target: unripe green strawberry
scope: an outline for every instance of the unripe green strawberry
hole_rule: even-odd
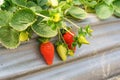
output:
[[[68,53],[70,56],[74,56],[74,54],[73,50],[68,50]]]
[[[88,29],[88,33],[92,33],[94,31],[92,29]]]
[[[67,57],[67,48],[62,44],[61,44],[57,46],[57,51],[60,57],[63,61],[66,61]]]
[[[78,42],[81,44],[89,44],[89,43],[85,37],[81,35],[80,37],[79,35]]]
[[[19,38],[20,41],[27,41],[29,39],[28,34],[28,32],[21,32]]]

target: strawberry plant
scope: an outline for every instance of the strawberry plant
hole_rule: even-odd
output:
[[[74,4],[77,5],[82,6],[85,10],[86,12],[91,13],[95,13],[98,17],[98,18],[102,19],[106,19],[113,15],[113,14],[119,17],[120,13],[119,12],[120,5],[119,7],[120,4],[120,1],[118,0],[74,0]]]
[[[33,32],[39,36],[41,40],[45,38],[52,38],[56,36],[58,36],[58,40],[56,42],[56,49],[59,55],[64,62],[66,60],[68,55],[73,56],[77,45],[80,47],[83,44],[89,44],[89,42],[86,38],[87,36],[91,36],[91,33],[94,31],[89,27],[91,26],[87,25],[84,27],[83,28],[73,22],[72,22],[70,18],[75,19],[79,19],[81,20],[86,18],[88,12],[96,13],[97,15],[100,19],[104,19],[108,18],[113,14],[114,14],[119,17],[120,17],[120,7],[119,5],[120,1],[118,0],[0,0],[2,1],[0,4],[0,43],[5,47],[11,49],[17,48],[20,44],[22,42],[30,40],[31,36],[32,36]],[[47,42],[45,42],[41,43],[40,50],[47,64],[52,64],[54,56],[54,48],[53,44],[49,41]],[[77,28],[78,32],[77,33],[73,33],[70,29],[67,29],[71,27],[69,26],[67,26],[66,22],[72,24],[72,29],[73,27]],[[46,47],[46,46],[50,46],[51,47]],[[44,51],[47,50],[49,51]]]
[[[31,31],[32,31],[38,35],[38,36],[48,38],[54,37],[59,34],[58,33],[59,30],[63,29],[71,34],[73,34],[68,30],[67,29],[66,22],[64,21],[67,21],[72,24],[79,29],[80,27],[75,24],[70,20],[69,21],[68,17],[71,16],[77,19],[84,19],[86,18],[86,14],[85,10],[79,7],[75,6],[73,1],[71,0],[66,0],[68,1],[62,0],[25,0],[4,0],[2,4],[0,6],[0,40],[1,44],[7,48],[13,49],[18,47],[21,42],[29,40],[31,35]],[[71,43],[70,46],[72,45]]]

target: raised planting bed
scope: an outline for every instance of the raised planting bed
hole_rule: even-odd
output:
[[[0,78],[3,79],[16,79],[21,80],[28,79],[32,80],[37,79],[47,80],[48,78],[51,80],[59,79],[58,80],[64,79],[79,80],[77,79],[89,80],[96,79],[96,80],[108,78],[108,77],[119,74],[120,73],[119,69],[120,67],[119,63],[120,65],[119,59],[120,61],[120,34],[120,19],[117,19],[113,17],[111,20],[102,21],[98,21],[91,23],[92,27],[94,31],[92,38],[89,38],[89,41],[92,43],[88,46],[84,45],[80,48],[77,48],[76,52],[74,56],[75,57],[68,57],[67,61],[64,62],[60,60],[60,59],[56,53],[55,55],[54,64],[50,66],[46,65],[42,57],[39,53],[38,49],[39,43],[35,41],[37,40],[34,38],[28,42],[23,44],[19,47],[16,49],[11,50],[3,48],[2,46],[0,49],[0,74],[1,72]],[[89,23],[86,21],[84,24],[84,22],[80,25],[85,25],[85,23]],[[94,19],[96,18],[94,17],[90,18],[92,19],[89,18],[89,20]],[[52,40],[53,42],[55,41],[53,40]]]

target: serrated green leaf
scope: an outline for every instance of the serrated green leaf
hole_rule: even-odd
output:
[[[46,4],[48,0],[37,0],[37,4],[40,6],[42,6],[46,5]]]
[[[26,0],[12,0],[12,4],[13,3],[18,6],[25,7],[26,5]]]
[[[30,8],[30,7],[37,6],[37,4],[32,1],[28,1],[26,5],[26,6]]]
[[[101,4],[97,5],[95,11],[96,9],[96,12],[97,16],[101,19],[106,19],[110,17],[110,15],[111,17],[114,11],[114,9],[110,4],[110,6],[104,3]]]
[[[12,3],[11,0],[4,0],[4,3],[0,6],[2,10],[9,10],[10,7],[12,7]]]
[[[28,1],[27,3],[27,7],[31,9],[32,11],[36,13],[36,12],[39,13],[42,11],[42,8],[36,4],[36,3],[32,1]]]
[[[119,17],[120,17],[120,0],[116,0],[113,4],[115,10],[114,14]]]
[[[120,17],[120,12],[116,12],[115,10],[114,14],[115,16]]]
[[[68,11],[69,14],[73,17],[79,19],[85,19],[87,15],[87,13],[82,9],[78,7],[72,6],[74,7],[71,7]]]
[[[97,5],[97,1],[93,0],[80,0],[81,3],[88,7],[92,7],[93,8]]]
[[[51,27],[46,25],[47,24],[40,23],[38,24],[34,24],[32,27],[33,31],[37,34],[42,37],[47,37],[45,38],[53,37],[57,35],[57,30],[53,30]]]
[[[3,26],[7,26],[12,16],[12,13],[5,11],[0,10],[0,26],[2,27]]]
[[[80,0],[73,0],[74,5],[80,5],[80,3],[81,5]]]
[[[113,3],[113,1],[116,1],[114,0],[103,0],[105,3],[109,5]]]
[[[30,7],[31,10],[36,13],[40,13],[42,10],[43,9],[39,6],[33,6],[35,7]]]
[[[13,7],[9,7],[8,11],[12,13],[16,12],[18,8],[15,6],[11,6]]]
[[[120,0],[117,0],[113,2],[113,7],[114,5],[115,10],[119,10],[120,12]]]
[[[26,29],[35,22],[36,18],[36,17],[33,11],[29,9],[24,9],[17,11],[13,16],[10,23],[10,26],[14,28],[15,30],[22,31]]]
[[[0,29],[0,40],[1,44],[7,48],[12,49],[17,48],[17,47],[19,44],[19,34],[16,30],[8,28],[3,27],[1,28]]]

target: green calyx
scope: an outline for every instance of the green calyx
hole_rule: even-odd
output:
[[[38,42],[43,43],[45,43],[49,41],[51,39],[49,38],[40,37],[39,39],[38,37]]]

